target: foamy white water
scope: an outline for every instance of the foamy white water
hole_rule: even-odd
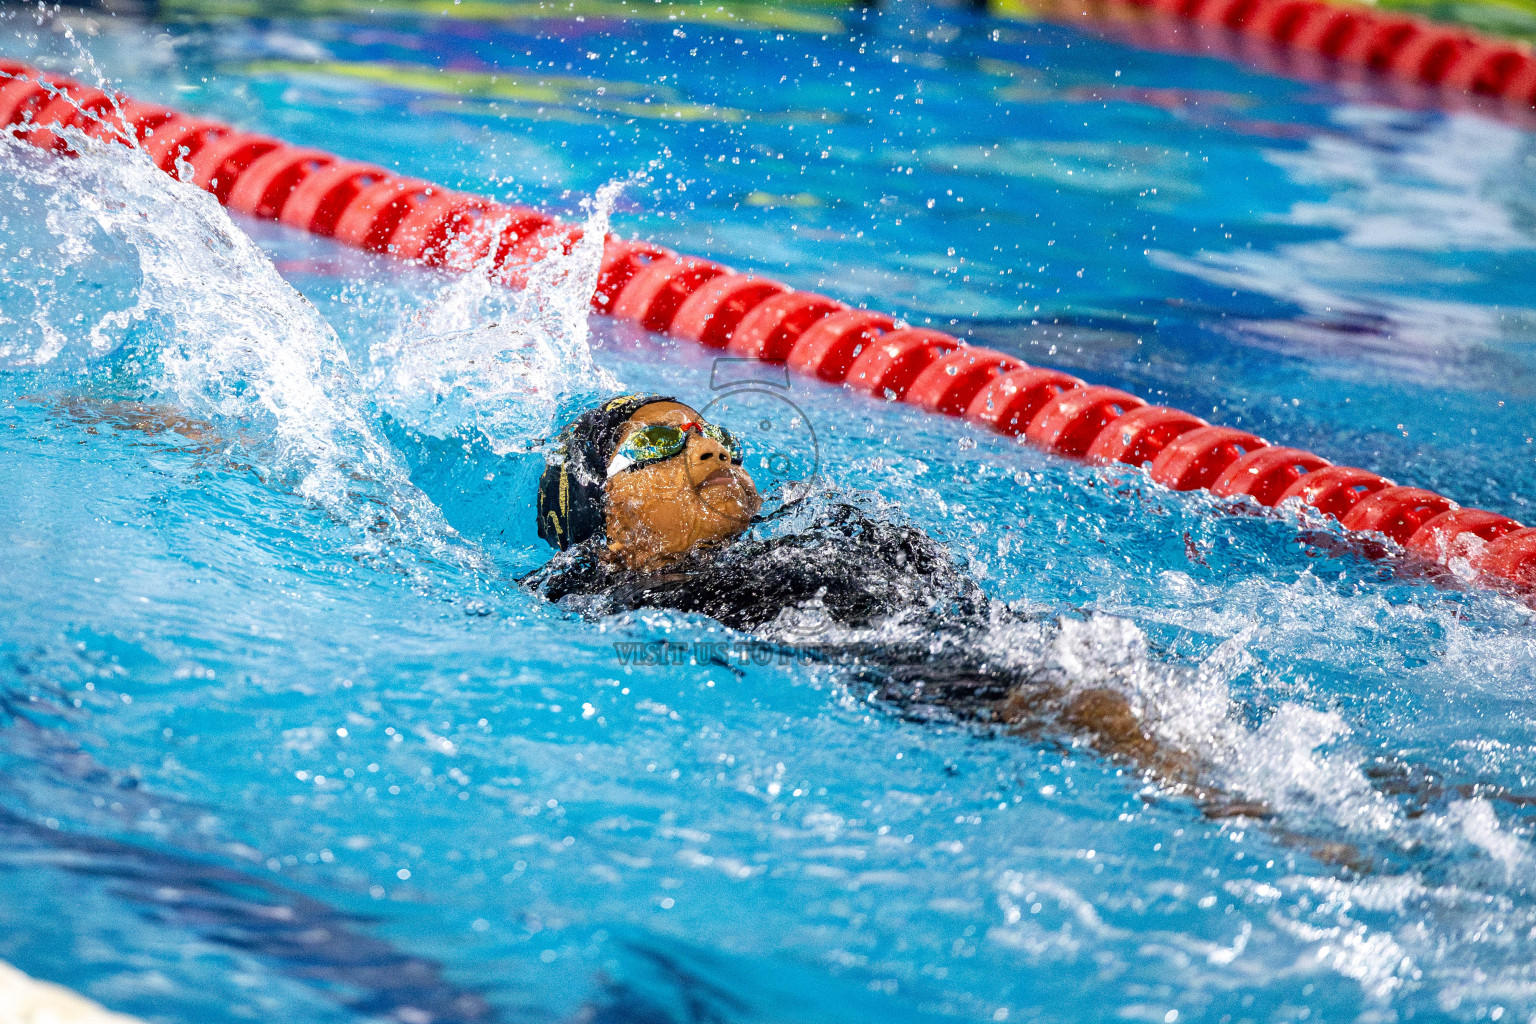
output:
[[[357,527],[366,546],[378,547],[376,530],[384,525],[400,539],[444,554],[455,535],[430,500],[411,484],[404,461],[371,424],[346,354],[332,328],[312,305],[281,278],[268,257],[237,227],[212,195],[158,171],[141,150],[97,143],[71,132],[78,159],[55,159],[8,135],[0,146],[0,168],[17,197],[42,197],[44,233],[34,229],[21,240],[34,261],[21,275],[14,264],[5,269],[7,285],[33,293],[35,331],[21,331],[0,347],[0,361],[40,367],[66,357],[83,366],[107,357],[142,383],[141,397],[169,403],[188,415],[208,419],[233,457]],[[124,260],[136,266],[138,281],[114,303],[100,301],[92,287],[104,265],[121,277]]]
[[[531,267],[526,289],[512,292],[496,280],[490,259],[444,286],[433,302],[411,316],[394,337],[372,346],[370,384],[380,408],[414,429],[441,438],[474,432],[498,455],[525,450],[552,429],[561,404],[576,396],[594,397],[622,386],[610,373],[594,363],[588,341],[590,301],[597,283],[611,208],[625,183],[615,181],[601,188],[590,202],[582,236],[569,254],[555,253]]]

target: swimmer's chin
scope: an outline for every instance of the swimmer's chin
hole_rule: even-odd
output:
[[[693,485],[693,491],[700,504],[700,510],[706,518],[717,523],[724,522],[733,535],[743,530],[761,507],[761,500],[750,477],[734,467],[721,467]]]

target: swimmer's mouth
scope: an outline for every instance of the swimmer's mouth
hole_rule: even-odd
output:
[[[717,487],[726,486],[740,486],[735,476],[730,469],[722,467],[711,473],[702,480],[698,486],[700,492]]]

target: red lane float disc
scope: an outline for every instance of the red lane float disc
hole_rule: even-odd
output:
[[[1250,433],[1233,428],[1211,426],[1196,429],[1182,435],[1168,444],[1153,462],[1150,473],[1153,480],[1172,489],[1183,491],[1207,488],[1226,468],[1251,451],[1268,446],[1267,442]]]
[[[1294,19],[1294,12],[1307,5],[1305,0],[1257,0],[1252,5],[1237,4],[1227,15],[1226,24],[1246,36],[1272,43],[1276,24],[1280,22]]]
[[[725,349],[737,326],[752,309],[773,296],[788,293],[788,287],[775,281],[748,274],[727,274],[708,281],[685,300],[671,322],[669,333],[714,349]]]
[[[512,215],[512,219],[502,234],[499,245],[498,267],[520,267],[524,268],[552,254],[558,249],[568,252],[570,246],[584,234],[581,228],[566,224],[537,210],[519,207],[501,208]]]
[[[1163,406],[1144,406],[1133,410],[1106,425],[1094,439],[1085,453],[1086,458],[1094,462],[1123,463],[1138,467],[1149,466],[1170,442],[1188,432],[1207,426],[1207,422],[1193,414]]]
[[[50,101],[53,95],[34,80],[23,78],[12,78],[0,87],[0,127],[23,123]]]
[[[1464,57],[1442,80],[1442,87],[1455,91],[1488,96],[1503,96],[1512,83],[1527,69],[1536,68],[1536,58],[1516,47],[1497,44],[1489,44]]]
[[[1290,447],[1266,447],[1249,453],[1230,465],[1211,485],[1212,493],[1223,498],[1243,494],[1253,497],[1260,505],[1274,507],[1289,488],[1306,475],[1331,465],[1328,461],[1312,453]]]
[[[1431,560],[1446,563],[1455,558],[1467,558],[1482,545],[1472,541],[1490,542],[1521,528],[1521,524],[1511,518],[1484,510],[1471,508],[1459,508],[1446,511],[1427,519],[1410,537],[1404,546],[1409,550]]]
[[[619,294],[636,273],[655,260],[676,258],[677,254],[668,249],[645,242],[626,240],[610,235],[605,240],[604,255],[592,301],[592,308],[599,313],[609,314]]]
[[[1048,401],[1034,416],[1025,432],[1026,439],[1034,445],[1056,455],[1075,458],[1083,457],[1106,426],[1120,419],[1129,411],[1147,406],[1144,401],[1126,392],[1111,387],[1092,386],[1071,389]]]
[[[814,369],[796,363],[794,354],[801,339],[812,326],[822,319],[849,308],[841,303],[813,293],[794,291],[770,297],[750,310],[736,326],[727,342],[727,350],[734,355],[757,358],[774,362],[784,361],[798,371],[814,374]]]
[[[1360,65],[1379,71],[1387,71],[1397,59],[1400,52],[1423,33],[1424,27],[1414,19],[1388,16],[1380,19],[1376,28],[1358,35],[1338,55],[1342,62]]]
[[[19,134],[19,138],[41,149],[57,151],[64,149],[63,139],[47,129],[55,127],[61,128],[72,124],[81,112],[64,93],[48,98],[33,110],[31,121],[36,127]]]
[[[281,147],[281,143],[277,140],[247,133],[233,133],[203,145],[189,161],[194,169],[194,184],[215,195],[221,203],[226,203],[241,175],[260,157]]]
[[[1372,31],[1378,27],[1379,19],[1367,9],[1337,8],[1325,8],[1299,28],[1291,40],[1291,46],[1335,59],[1355,36]]]
[[[551,217],[535,209],[487,202],[483,218],[469,213],[465,226],[450,243],[444,264],[466,272],[488,258],[492,267],[498,269],[504,282],[519,287],[524,279],[519,275],[533,259],[532,252],[547,250],[552,234],[563,227]]]
[[[679,256],[652,262],[636,274],[620,293],[613,306],[613,315],[619,318],[633,320],[650,331],[666,331],[687,297],[708,281],[731,273],[730,268],[708,260]]]
[[[501,271],[502,280],[521,288],[529,265],[543,258],[553,244],[564,244],[564,239],[555,240],[557,235],[572,230],[546,213],[527,206],[504,206],[497,202],[490,209],[490,219],[481,222],[485,230],[484,235],[464,235],[457,258],[472,259],[472,263],[464,264],[465,270],[489,256],[493,267]]]
[[[963,415],[967,421],[982,425],[1001,433],[1017,436],[1023,433],[1040,409],[1062,392],[1088,386],[1081,380],[1063,372],[1039,368],[1024,368],[997,376],[979,391]]]
[[[265,219],[277,219],[295,188],[311,174],[337,162],[337,158],[320,150],[294,148],[285,145],[254,160],[237,179],[228,196],[226,204],[231,210],[250,216]]]
[[[1536,58],[1528,58],[1521,67],[1514,68],[1499,94],[1507,100],[1529,106],[1536,106]]]
[[[903,397],[917,376],[933,362],[958,350],[962,344],[950,335],[930,329],[909,327],[893,331],[877,338],[856,357],[844,376],[844,382],[857,390],[874,396],[897,400]]]
[[[1292,22],[1307,5],[1305,0],[1257,0],[1251,5],[1236,5],[1226,13],[1224,23],[1245,35],[1272,42],[1277,25]]]
[[[1382,489],[1362,499],[1341,518],[1340,523],[1347,529],[1360,532],[1380,532],[1400,544],[1405,544],[1424,522],[1437,515],[1458,507],[1453,501],[1433,492],[1421,488],[1393,486]]]
[[[1296,481],[1281,495],[1279,503],[1295,498],[1327,515],[1340,519],[1363,498],[1384,488],[1393,486],[1392,481],[1371,472],[1352,467],[1330,466],[1311,473]]]
[[[1259,5],[1257,0],[1221,0],[1221,2],[1210,2],[1202,5],[1192,19],[1200,24],[1237,30],[1241,28]]]
[[[1318,9],[1318,5],[1307,0],[1299,0],[1294,3],[1282,4],[1267,12],[1268,16],[1255,23],[1253,34],[1273,43],[1287,46],[1314,19],[1325,13]]]
[[[1461,59],[1476,48],[1477,41],[1464,31],[1428,25],[1396,51],[1387,70],[1396,77],[1431,85],[1438,85]]]
[[[100,112],[100,119],[85,119],[81,125],[86,135],[99,140],[137,145],[141,145],[147,133],[171,118],[176,113],[172,109],[157,104],[143,103],[136,100],[119,97],[118,107],[115,111],[110,106]]]
[[[584,235],[584,228],[568,225],[551,219],[548,225],[520,238],[509,248],[497,267],[499,278],[506,286],[516,289],[526,287],[528,276],[534,266],[547,258],[559,255],[569,255]]]
[[[977,346],[965,346],[932,363],[919,374],[903,396],[903,400],[931,412],[954,416],[962,415],[978,392],[996,375],[1025,367],[1025,363],[1003,353]]]
[[[314,170],[297,183],[282,207],[279,219],[283,224],[328,237],[332,235],[341,213],[360,191],[392,177],[385,169],[363,163],[346,161],[333,163]]]
[[[406,207],[386,245],[387,251],[402,259],[440,265],[447,259],[447,251],[453,239],[466,230],[488,209],[490,203],[479,197],[447,190],[434,189],[430,194],[418,193],[405,196]]]
[[[383,252],[410,205],[410,198],[430,196],[435,187],[419,179],[391,177],[360,190],[347,204],[338,217],[333,237],[342,243],[371,252]]]
[[[175,174],[178,158],[189,161],[202,147],[211,141],[234,133],[233,129],[218,122],[176,115],[157,126],[144,142],[143,148],[155,165],[169,174]]]
[[[34,123],[41,127],[30,132],[23,133],[22,138],[39,148],[60,152],[67,150],[68,146],[64,138],[48,128],[80,127],[100,116],[100,110],[112,110],[112,100],[100,89],[83,89],[74,95],[60,94],[37,109],[34,115]]]
[[[842,382],[859,356],[885,334],[895,330],[895,321],[885,315],[864,310],[843,308],[822,317],[805,330],[794,343],[786,357],[789,367],[832,383]],[[739,350],[734,338],[730,349],[733,353]],[[744,324],[738,334],[746,333]]]
[[[1510,532],[1488,544],[1472,561],[1473,567],[1488,574],[1527,588],[1536,588],[1536,528],[1527,527]]]

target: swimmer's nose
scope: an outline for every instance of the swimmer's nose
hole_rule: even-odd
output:
[[[686,454],[691,475],[695,481],[701,480],[719,469],[730,466],[731,458],[728,450],[716,440],[700,434],[690,433]]]

